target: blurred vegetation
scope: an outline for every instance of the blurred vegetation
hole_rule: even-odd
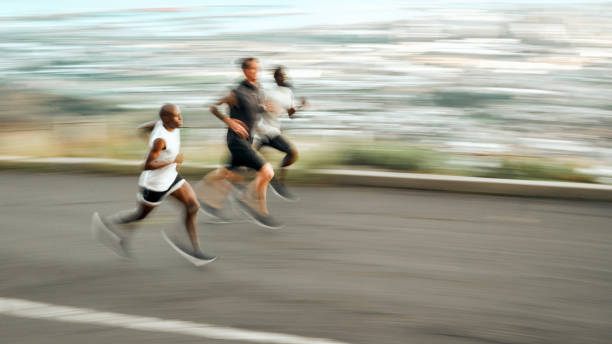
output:
[[[138,123],[155,119],[155,111],[119,109],[108,103],[40,92],[33,90],[20,90],[0,85],[0,117],[11,120],[1,129],[0,144],[0,155],[39,157],[85,157],[139,160],[146,154],[146,137],[142,137],[135,128]],[[493,178],[595,182],[595,177],[576,172],[574,165],[549,159],[522,157],[482,156],[476,157],[463,154],[443,153],[433,148],[421,147],[396,141],[388,141],[302,137],[296,144],[300,153],[300,157],[290,176],[293,180],[315,182],[309,177],[308,170],[327,168],[353,168],[473,176]],[[183,144],[186,162],[214,165],[222,163],[228,152],[222,143],[223,129],[219,128],[219,143],[215,145],[199,143],[201,132],[184,130],[184,140],[191,139],[192,145]],[[4,161],[0,165],[0,169],[10,169],[14,168],[63,172],[136,173],[138,168],[130,167],[94,166],[89,164],[62,166],[46,166],[34,163],[16,163]],[[461,92],[438,92],[436,100],[447,106],[475,106],[482,102],[506,100],[505,96],[489,95],[485,97]],[[203,116],[200,110],[185,109],[184,114],[186,122],[202,123],[208,127],[215,128],[220,124],[211,116]],[[263,149],[262,154],[277,167],[283,155],[271,149]],[[200,168],[184,167],[186,174],[201,175],[205,172]],[[484,112],[475,115],[490,120],[496,120],[495,116]],[[45,116],[51,112],[55,116]]]
[[[386,145],[382,146],[377,146],[370,148],[355,146],[347,147],[342,149],[341,156],[339,163],[343,165],[354,166],[367,166],[400,171],[409,171],[422,172],[435,170],[435,166],[440,164],[443,160],[443,156],[435,151],[423,148],[415,147],[404,147],[396,145]]]
[[[485,173],[476,173],[475,176],[494,178],[517,179],[542,180],[557,180],[577,182],[595,183],[595,177],[576,172],[572,166],[556,162],[537,159],[526,159],[522,158],[515,160],[504,160],[500,167],[492,169]]]
[[[583,166],[547,159],[523,157],[473,156],[462,154],[443,153],[430,148],[407,145],[397,142],[369,143],[351,141],[320,145],[302,152],[298,161],[290,174],[290,178],[295,181],[312,182],[321,182],[310,178],[308,171],[328,168],[378,170],[470,176],[494,178],[583,182],[596,183],[596,177],[576,172],[575,168]],[[21,149],[7,149],[6,145],[0,150],[0,154],[36,157],[85,157],[141,160],[146,152],[146,139],[138,136],[134,129],[132,135],[121,135],[113,130],[112,140],[105,140],[98,137],[80,141],[62,141],[49,138],[38,141],[29,140],[30,145],[22,145]],[[114,168],[106,164],[74,164],[56,167],[35,163],[12,161],[0,162],[0,169],[29,169],[39,171],[112,173],[119,174],[132,174],[138,172],[138,167],[127,166]],[[183,146],[186,162],[210,166],[224,163],[227,152],[223,143],[214,145],[207,145],[205,150],[198,146]],[[277,167],[284,154],[271,149],[263,149],[261,154]],[[183,166],[182,174],[193,176],[202,176],[208,168]],[[302,142],[296,142],[298,149]]]
[[[34,120],[41,124],[50,122],[59,117],[73,117],[115,114],[126,111],[108,102],[58,94],[54,94],[40,90],[32,89],[20,88],[14,85],[4,84],[0,84],[0,118],[11,119],[12,122],[32,121]]]
[[[519,157],[480,156],[476,157],[440,152],[429,148],[406,145],[397,142],[379,143],[365,145],[352,142],[339,145],[332,151],[315,152],[313,156],[308,158],[306,165],[309,168],[315,168],[352,167],[421,173],[434,173],[492,178],[563,181],[594,183],[597,179],[593,176],[584,174],[575,171],[578,166],[550,159]],[[478,162],[471,166],[469,164],[457,165],[451,162],[458,160],[473,160]]]

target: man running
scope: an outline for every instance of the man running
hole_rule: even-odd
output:
[[[277,87],[271,90],[266,90],[266,101],[269,105],[270,111],[264,112],[262,117],[257,126],[257,134],[255,140],[254,148],[258,151],[264,146],[268,146],[285,153],[285,157],[281,160],[280,171],[278,177],[271,180],[270,184],[275,192],[281,197],[286,200],[297,200],[298,198],[289,191],[285,185],[285,181],[287,172],[287,167],[295,163],[298,157],[298,153],[295,147],[285,136],[281,135],[280,123],[278,118],[286,113],[291,119],[296,111],[306,106],[306,101],[303,97],[299,106],[295,106],[293,93],[289,84],[283,67],[279,66],[274,70],[273,74]]]
[[[190,259],[195,265],[201,265],[214,261],[215,257],[204,254],[200,248],[196,224],[199,202],[191,186],[178,174],[177,169],[183,161],[183,157],[180,153],[180,128],[182,124],[181,112],[178,106],[171,104],[166,104],[161,107],[159,114],[160,119],[154,124],[149,139],[149,151],[145,161],[143,170],[139,179],[140,192],[138,196],[138,208],[129,212],[121,212],[101,220],[97,212],[93,214],[92,227],[97,237],[121,256],[128,257],[127,244],[129,231],[123,225],[144,219],[147,215],[169,195],[173,197],[184,205],[185,213],[184,224],[191,242],[191,248],[184,247],[170,240],[164,232],[164,236],[169,243],[183,255]]]
[[[268,212],[266,201],[266,193],[268,184],[275,174],[270,163],[266,162],[252,147],[253,139],[252,130],[266,110],[264,95],[257,80],[260,67],[257,58],[247,58],[242,60],[241,66],[245,79],[227,96],[223,98],[210,108],[211,113],[226,124],[228,128],[226,139],[231,156],[227,167],[222,167],[210,173],[203,178],[203,184],[211,187],[217,191],[220,196],[214,199],[201,200],[203,210],[218,217],[221,205],[231,190],[233,184],[242,178],[235,170],[241,167],[247,167],[257,171],[255,179],[251,182],[237,199],[240,208],[258,224],[268,228],[280,228],[281,226]],[[226,103],[230,109],[229,117],[222,114],[219,107]]]

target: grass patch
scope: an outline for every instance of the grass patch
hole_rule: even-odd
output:
[[[482,161],[494,162],[483,166],[459,166],[448,163],[456,156],[439,152],[428,148],[391,143],[375,143],[367,145],[354,143],[347,143],[337,146],[335,150],[314,152],[302,166],[306,169],[323,168],[341,168],[378,169],[395,171],[425,173],[435,173],[492,178],[561,181],[596,183],[596,177],[580,173],[575,171],[576,166],[551,160],[531,158],[505,158],[498,165],[499,157],[477,157]]]
[[[407,172],[428,173],[496,178],[582,182],[595,183],[597,178],[574,171],[576,166],[558,161],[532,158],[504,158],[497,156],[480,157],[442,153],[433,149],[405,144],[395,141],[326,141],[301,138],[305,141],[295,142],[296,146],[303,149],[296,164],[290,168],[288,178],[294,182],[312,184],[328,182],[312,170],[329,168],[348,169],[371,169]],[[6,133],[0,139],[0,154],[40,157],[86,157],[143,160],[147,147],[146,138],[140,137],[130,128],[88,124],[81,127],[62,127],[54,130]],[[52,165],[14,161],[0,162],[0,168],[5,170],[16,169],[43,172],[134,174],[140,173],[140,167],[129,167],[98,164],[62,164]],[[223,164],[228,153],[224,144],[202,144],[182,147],[186,163]],[[265,149],[261,153],[277,168],[284,154],[271,149]],[[206,168],[183,166],[181,173],[187,176],[200,177],[207,173]],[[456,164],[458,160],[466,163]]]
[[[362,166],[399,171],[428,172],[439,171],[444,164],[445,156],[442,154],[433,150],[420,147],[404,146],[393,144],[378,144],[371,146],[352,145],[342,149],[338,156],[338,163],[342,165],[353,166]]]
[[[500,167],[491,169],[483,173],[476,174],[476,176],[492,178],[518,179],[539,180],[548,180],[553,181],[557,180],[575,182],[592,183],[596,182],[594,177],[576,172],[572,166],[551,161],[547,161],[526,159],[521,159],[517,160],[504,160]]]

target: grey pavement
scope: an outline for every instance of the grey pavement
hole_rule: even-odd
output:
[[[253,330],[332,339],[350,343],[612,343],[612,218],[611,203],[479,195],[402,189],[351,187],[295,187],[302,201],[288,204],[269,194],[270,210],[287,225],[280,231],[263,230],[237,214],[231,224],[210,224],[203,215],[198,227],[205,250],[219,256],[219,260],[198,270],[180,257],[161,238],[159,230],[177,227],[177,210],[170,200],[143,222],[133,239],[134,260],[123,261],[90,237],[89,220],[93,210],[106,214],[135,206],[137,177],[17,173],[1,172],[0,185],[3,197],[0,201],[0,296],[128,314],[189,321]],[[0,337],[6,343],[238,343],[229,341],[72,323],[29,319],[0,315]]]

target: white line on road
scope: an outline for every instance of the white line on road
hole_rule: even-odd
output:
[[[254,331],[194,322],[147,317],[117,313],[99,311],[91,309],[66,306],[60,306],[46,303],[36,302],[20,299],[0,297],[0,314],[24,318],[49,320],[74,323],[80,323],[109,326],[135,330],[173,333],[214,339],[244,341],[260,343],[295,344],[348,344],[343,342],[321,338],[313,338],[277,333]]]

